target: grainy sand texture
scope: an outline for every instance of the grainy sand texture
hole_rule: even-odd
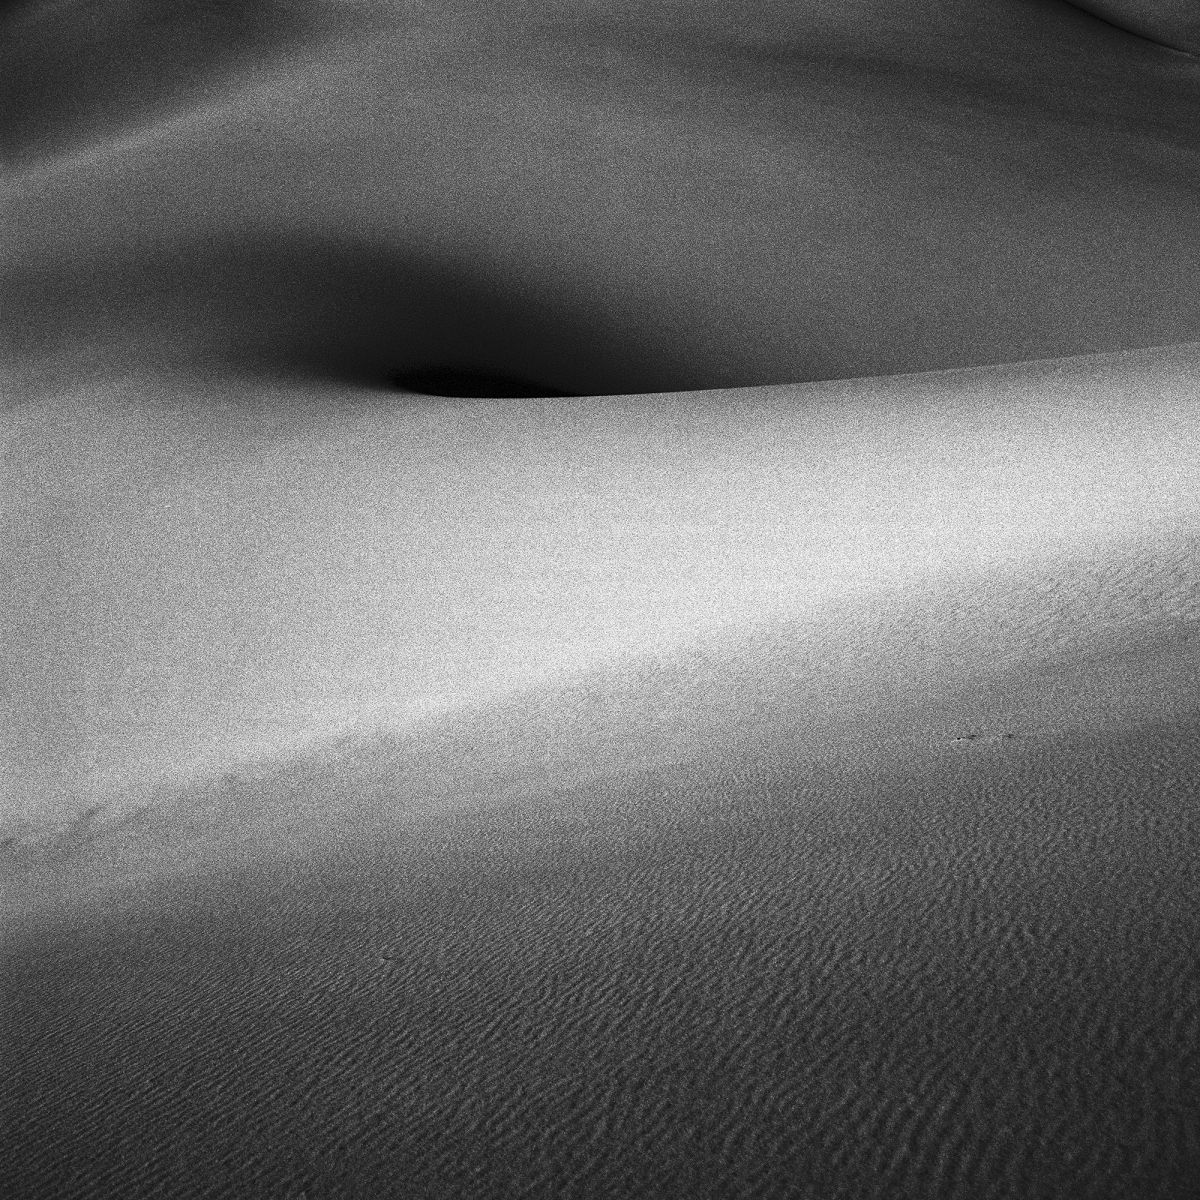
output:
[[[889,608],[745,634],[657,663],[632,663],[403,736],[337,744],[306,761],[209,780],[124,817],[95,813],[56,836],[28,828],[8,845],[9,894],[26,916],[5,945],[6,1127],[22,1149],[8,1173],[20,1195],[438,1195],[1189,1196],[1199,1168],[1200,830],[1198,815],[1200,639],[1193,544],[1133,559],[1113,575],[1157,611],[1124,634],[1067,631],[1033,663],[1004,640],[1011,629],[1086,619],[1107,597],[1071,573],[981,595],[977,584]]]
[[[254,0],[27,0],[0,4],[0,1194],[18,1200],[701,1197],[791,1200],[1153,1200],[1200,1195],[1200,74],[1196,21],[1182,0],[747,0]]]

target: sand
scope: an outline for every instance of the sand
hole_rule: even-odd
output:
[[[9,853],[10,897],[36,897],[4,948],[9,1028],[5,1123],[23,1152],[8,1168],[20,1195],[444,1195],[1187,1196],[1200,1161],[1195,1063],[1200,1046],[1200,980],[1194,968],[1200,881],[1196,806],[1200,629],[1194,605],[1125,638],[1059,646],[1038,669],[1002,659],[1004,620],[974,636],[969,587],[951,598],[962,625],[963,672],[949,689],[939,641],[912,649],[931,612],[924,602],[867,623],[834,619],[817,632],[780,627],[646,670],[614,670],[411,735],[330,749],[310,760],[197,786],[161,808]],[[1026,613],[1056,592],[1036,586],[1003,598],[990,588],[985,612]],[[863,682],[890,666],[888,694]],[[1174,560],[1194,567],[1193,545]]]
[[[106,1],[1,6],[0,576],[7,602],[0,611],[0,1179],[18,1197],[182,1196],[1183,1197],[1200,1177],[1200,824],[1200,253],[1198,89],[1186,13],[1167,3],[724,5],[272,3],[204,6]]]
[[[1079,7],[1111,23],[1116,27],[1185,53],[1195,54],[1200,52],[1200,19],[1186,0],[1071,0]]]

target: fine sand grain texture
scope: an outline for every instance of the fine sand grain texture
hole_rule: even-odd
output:
[[[10,896],[32,896],[22,931],[6,939],[6,1125],[24,1151],[9,1173],[20,1195],[925,1196],[1190,1196],[1200,1164],[1200,916],[1200,717],[1195,545],[1134,553],[1107,571],[959,588],[881,613],[849,612],[805,630],[785,626],[697,649],[648,671],[636,663],[392,741],[336,747],[311,762],[223,785],[233,803],[214,811],[211,784],[133,822],[10,849]],[[1136,605],[1138,593],[1155,603],[1133,631],[1074,629],[1083,612]],[[360,808],[344,817],[346,789]]]
[[[1193,5],[1179,0],[181,0],[0,0],[0,1193],[6,1200],[675,1197],[756,1200],[1153,1200],[1200,1195],[1200,65]]]

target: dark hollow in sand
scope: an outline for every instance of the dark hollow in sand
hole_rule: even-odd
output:
[[[548,387],[542,383],[494,373],[441,367],[425,367],[394,373],[389,381],[400,390],[423,395],[451,398],[513,398],[566,397],[572,393]]]

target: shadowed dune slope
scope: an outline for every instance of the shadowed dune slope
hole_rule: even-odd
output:
[[[12,163],[35,161],[49,151],[79,149],[181,110],[187,104],[213,98],[240,71],[291,44],[337,28],[336,10],[300,0],[209,0],[202,4],[163,0],[10,0],[0,7],[0,153]]]
[[[1200,841],[1194,795],[1200,768],[1194,545],[1142,549],[1098,573],[1084,565],[1004,587],[977,582],[904,598],[882,614],[869,606],[700,646],[669,663],[631,663],[401,738],[342,745],[325,756],[205,785],[136,823],[80,833],[73,852],[39,857],[37,837],[24,842],[23,883],[85,902],[31,909],[5,943],[6,1010],[12,1032],[3,1117],[23,1155],[5,1168],[19,1195],[847,1196],[1186,1196],[1200,1168],[1200,978],[1191,949],[1200,939]],[[155,838],[175,871],[136,874]]]
[[[1095,15],[1119,28],[1176,50],[1192,54],[1200,53],[1200,14],[1190,0],[1071,0],[1076,6]]]
[[[261,376],[384,386],[391,376],[429,367],[504,376],[575,394],[677,391],[892,374],[1171,344],[1200,338],[1197,109],[1200,73],[1194,60],[1127,34],[1060,0],[952,3],[947,0],[858,0],[853,4],[629,4],[622,0],[459,0],[444,4],[261,0],[245,5],[75,0],[0,23],[0,134],[16,167],[3,181],[5,323],[22,395],[139,363],[199,374],[250,367]]]

